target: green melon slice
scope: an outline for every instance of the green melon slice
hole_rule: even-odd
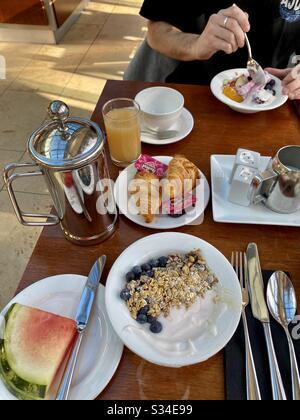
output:
[[[77,334],[75,321],[55,315],[39,310],[27,307],[19,304],[16,304],[11,307],[6,316],[6,323],[4,335],[4,339],[0,340],[0,375],[4,383],[11,393],[18,398],[24,400],[37,400],[44,399],[49,389]]]

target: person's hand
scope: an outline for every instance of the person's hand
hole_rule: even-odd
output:
[[[289,96],[289,99],[294,100],[300,100],[300,63],[295,67],[282,70],[281,69],[267,68],[266,71],[282,80],[282,86],[283,88],[282,93]]]
[[[194,56],[199,60],[205,60],[210,59],[213,55],[219,51],[223,51],[227,54],[231,54],[237,51],[239,48],[243,48],[245,44],[245,32],[249,32],[250,28],[249,18],[248,14],[235,5],[234,5],[229,8],[219,11],[218,13],[211,16],[206,27],[195,43]]]

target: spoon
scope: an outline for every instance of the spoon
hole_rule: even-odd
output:
[[[286,333],[288,341],[290,354],[293,390],[293,400],[300,400],[300,378],[294,346],[288,327],[295,317],[297,306],[295,290],[291,281],[287,275],[283,272],[277,272],[272,275],[269,281],[267,292],[267,298],[269,310],[274,318],[284,329]]]
[[[140,131],[144,134],[146,134],[156,138],[159,140],[165,140],[173,138],[179,135],[179,131],[175,130],[171,130],[157,131],[147,128],[144,128]]]
[[[245,38],[249,56],[247,64],[247,69],[254,82],[259,85],[266,85],[267,81],[266,73],[265,72],[262,67],[258,64],[256,60],[254,60],[252,54],[252,50],[249,39],[246,33],[245,34]]]

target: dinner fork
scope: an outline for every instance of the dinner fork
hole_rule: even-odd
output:
[[[249,304],[249,292],[248,285],[249,281],[248,274],[248,265],[247,261],[246,254],[242,252],[233,252],[232,255],[231,263],[237,274],[239,278],[242,292],[242,303],[243,301],[242,317],[245,337],[246,355],[246,370],[247,392],[247,399],[251,401],[261,400],[261,394],[257,376],[255,364],[252,349],[249,333],[246,312],[246,308]]]

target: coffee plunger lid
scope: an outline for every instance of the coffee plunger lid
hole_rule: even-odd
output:
[[[83,118],[69,118],[69,107],[64,103],[60,101],[54,101],[49,105],[48,112],[50,120],[32,134],[28,142],[28,151],[31,156],[38,164],[52,169],[63,170],[77,169],[93,162],[100,154],[104,147],[104,136],[102,131],[98,125],[91,121]]]

